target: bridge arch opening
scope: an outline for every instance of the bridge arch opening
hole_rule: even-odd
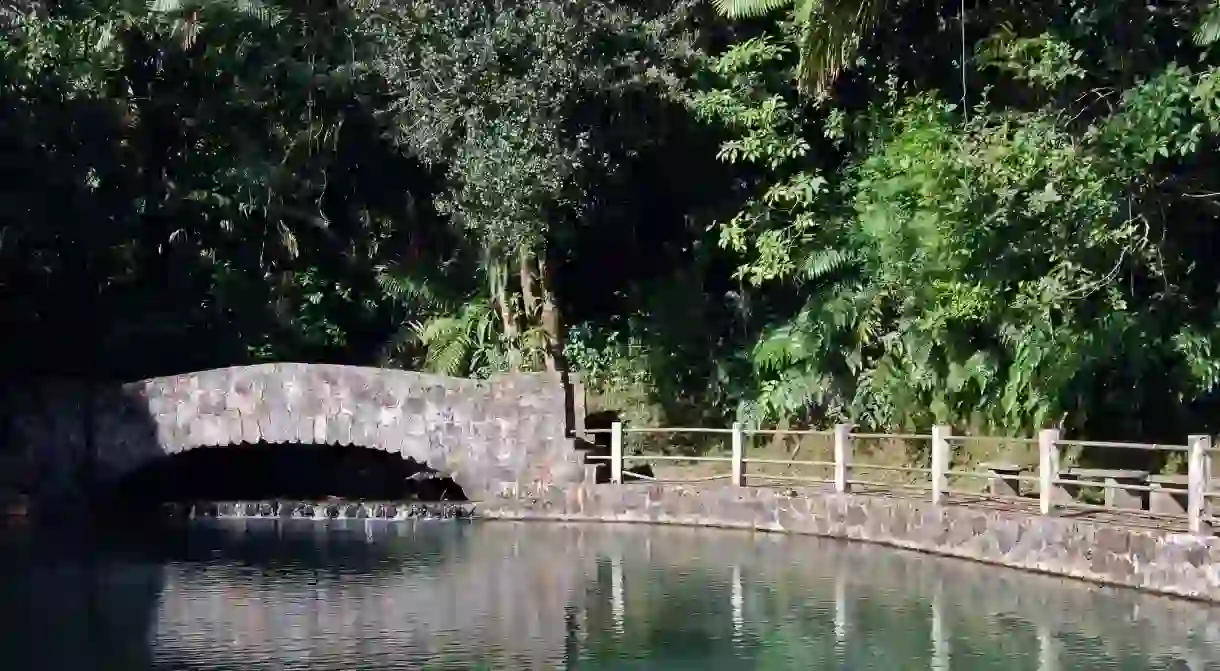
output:
[[[376,501],[461,502],[469,499],[459,483],[422,462],[382,450],[348,445],[277,443],[260,442],[220,447],[197,447],[151,461],[107,486],[103,497],[116,507],[142,509],[169,503],[185,503],[205,501],[324,501],[329,500]]]

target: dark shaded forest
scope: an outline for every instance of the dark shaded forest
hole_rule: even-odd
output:
[[[512,370],[578,370],[601,407],[620,408],[631,421],[668,424],[821,426],[844,420],[879,429],[919,429],[945,422],[964,432],[1023,434],[1048,425],[1088,437],[1181,441],[1188,432],[1217,430],[1217,249],[1220,7],[1214,2],[819,0],[616,1],[280,0],[61,1],[8,6],[0,50],[0,371],[11,382],[44,375],[126,380],[253,362],[287,360],[401,367],[474,377]]]

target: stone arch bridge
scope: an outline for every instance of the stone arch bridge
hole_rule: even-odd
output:
[[[51,381],[9,390],[5,402],[5,444],[0,450],[11,462],[0,474],[37,500],[77,499],[84,482],[113,483],[152,461],[190,449],[220,447],[261,442],[353,445],[401,454],[454,478],[473,500],[508,495],[579,481],[583,474],[582,457],[569,437],[575,413],[571,400],[581,398],[555,374],[513,374],[485,380],[460,379],[398,370],[332,365],[278,363],[226,368],[113,385],[87,385],[74,381]]]

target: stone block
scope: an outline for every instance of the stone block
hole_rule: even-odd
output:
[[[350,399],[353,406],[351,410],[355,411],[374,402],[373,392],[370,388],[371,372],[361,368],[353,367],[348,367],[344,370],[343,378],[350,395]]]
[[[293,418],[285,405],[267,407],[265,418],[267,422],[260,421],[260,429],[265,441],[272,443],[290,443],[295,435]]]
[[[177,438],[176,428],[172,416],[163,416],[156,418],[156,440],[161,449],[167,453],[176,451],[180,446],[176,444]]]
[[[446,402],[446,390],[444,386],[439,384],[429,384],[424,390],[423,397],[430,407],[444,406]]]
[[[226,407],[244,413],[251,413],[255,411],[257,405],[263,394],[262,378],[255,375],[247,369],[235,369],[230,378],[230,388],[225,397]]]
[[[352,425],[351,434],[351,440],[352,444],[362,447],[377,448],[377,424],[374,418],[365,415],[356,417]]]
[[[312,418],[312,435],[311,442],[318,444],[328,444],[328,435],[327,431],[328,419],[326,416],[318,414]]]
[[[314,442],[314,425],[313,416],[301,413],[294,415],[294,429],[292,442],[304,444],[308,445]]]
[[[346,445],[351,444],[351,439],[352,415],[347,413],[342,413],[328,418],[327,425],[326,444],[332,444]]]
[[[324,413],[326,404],[324,395],[329,393],[328,387],[310,376],[301,380],[299,397],[293,410],[307,416],[316,416]]]
[[[248,444],[255,444],[263,440],[257,417],[251,412],[243,412],[241,415],[241,441]]]
[[[412,436],[404,434],[399,444],[399,454],[405,459],[414,459],[416,462],[423,463],[427,461],[430,454],[430,446],[426,437],[422,436]]]

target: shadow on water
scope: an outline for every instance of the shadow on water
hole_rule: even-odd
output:
[[[465,556],[470,524],[450,521],[400,524],[365,520],[271,520],[211,519],[188,524],[10,526],[0,527],[0,653],[5,671],[178,671],[184,669],[244,670],[239,656],[208,657],[207,651],[155,650],[167,627],[173,630],[183,612],[196,630],[184,633],[210,638],[231,627],[240,616],[238,600],[260,592],[260,585],[281,576],[297,588],[332,587],[353,579],[379,583],[402,578],[405,569],[422,580],[439,581],[448,563]],[[217,612],[217,598],[224,603]]]
[[[5,668],[14,670],[121,669],[153,669],[149,641],[154,636],[158,602],[164,589],[164,569],[160,563],[147,561],[121,540],[107,541],[92,529],[84,527],[29,527],[0,529],[0,605],[0,642]]]

